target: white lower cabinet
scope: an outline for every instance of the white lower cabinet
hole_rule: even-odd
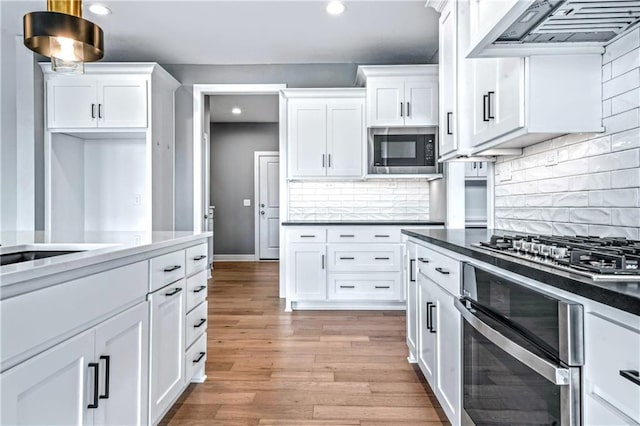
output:
[[[287,268],[286,277],[289,284],[288,297],[294,301],[307,300],[313,301],[322,300],[326,300],[327,296],[326,273],[326,244],[302,244],[290,244],[288,248]]]
[[[435,308],[435,299],[432,293],[432,288],[434,284],[424,275],[421,272],[418,277],[418,364],[425,377],[432,388],[435,388],[436,360],[436,340],[435,331],[432,331],[431,322],[434,306]]]
[[[11,425],[147,425],[147,409],[146,386],[148,350],[147,330],[148,322],[148,304],[143,302],[94,328],[86,331],[1,374],[0,379],[2,408],[0,424]]]
[[[149,382],[150,390],[150,417],[151,423],[155,424],[174,401],[182,390],[185,383],[185,367],[184,363],[185,347],[185,301],[184,296],[185,280],[182,279],[159,290],[149,295],[151,313],[150,332],[150,345],[151,349]]]
[[[417,362],[418,323],[418,289],[416,263],[416,245],[409,241],[406,246],[405,278],[406,282],[406,299],[407,343],[409,350],[409,362],[413,363]]]

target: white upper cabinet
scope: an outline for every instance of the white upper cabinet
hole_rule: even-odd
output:
[[[288,178],[343,177],[361,177],[364,172],[364,159],[363,155],[365,143],[364,108],[364,91],[360,89],[329,89],[301,90],[291,89],[284,92],[288,99]]]
[[[147,128],[148,102],[147,79],[122,77],[115,78],[107,76],[83,76],[50,77],[47,81],[47,120],[48,128],[53,129],[119,128]]]
[[[438,125],[438,65],[414,65],[412,66],[362,66],[358,68],[357,83],[362,86],[366,84],[367,96],[367,127],[422,127]]]
[[[458,5],[456,1],[448,1],[442,11],[439,23],[440,34],[439,35],[439,62],[441,69],[439,75],[440,75],[439,120],[440,124],[439,131],[439,154],[442,156],[456,150],[458,138],[457,125],[457,114],[453,115],[456,110],[457,82],[456,58],[458,45],[457,42],[457,18],[456,14]]]

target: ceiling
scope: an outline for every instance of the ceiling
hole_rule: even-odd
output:
[[[279,122],[279,95],[215,95],[209,97],[210,102],[211,122],[218,123],[240,122],[261,123],[272,123]],[[236,107],[240,107],[242,113],[238,115],[233,114],[231,110]]]
[[[433,9],[424,7],[425,0],[403,1],[368,1],[346,0],[347,11],[341,16],[330,16],[324,11],[326,2],[314,0],[279,1],[230,1],[202,0],[198,1],[148,0],[137,1],[119,0],[98,1],[111,9],[113,13],[108,16],[97,16],[90,13],[87,6],[94,2],[85,0],[84,17],[100,25],[105,33],[105,61],[151,61],[168,64],[257,64],[348,63],[371,64],[418,63],[437,63],[438,31],[438,15]],[[15,35],[22,33],[22,15],[27,12],[46,9],[46,0],[0,0],[3,32]]]

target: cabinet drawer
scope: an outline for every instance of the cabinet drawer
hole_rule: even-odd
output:
[[[153,292],[172,282],[179,280],[185,276],[185,250],[180,250],[178,251],[159,256],[150,260],[150,292]]]
[[[199,368],[204,367],[207,357],[207,334],[205,333],[186,351],[185,358],[185,363],[186,379],[188,383],[191,380]]]
[[[366,273],[352,274],[342,273],[329,275],[329,300],[401,300],[401,274],[399,273]]]
[[[636,422],[640,423],[640,386],[620,374],[624,371],[640,371],[640,328],[632,328],[633,326],[640,327],[640,321],[636,320],[635,324],[623,325],[589,312],[585,317],[585,377],[586,393],[596,399],[603,400]]]
[[[189,276],[195,273],[207,269],[208,260],[207,255],[208,251],[208,247],[206,243],[195,246],[187,248],[186,251],[186,275]]]
[[[208,303],[205,301],[196,307],[194,310],[187,314],[185,323],[186,331],[185,330],[186,343],[185,347],[189,347],[196,339],[199,336],[207,330],[208,314]]]
[[[187,278],[186,291],[186,312],[189,312],[207,298],[207,271],[205,270]]]
[[[454,296],[460,295],[461,266],[460,262],[447,256],[423,246],[419,245],[417,251],[417,270],[438,284]]]
[[[376,228],[340,227],[342,228],[328,229],[328,242],[333,243],[401,243],[401,232],[400,228],[377,227]]]
[[[326,228],[308,227],[307,228],[297,229],[288,229],[287,234],[287,238],[289,243],[324,243],[327,241],[326,236]]]
[[[349,245],[345,244],[343,245],[330,245],[328,248],[328,270],[331,272],[354,272],[385,271],[401,271],[401,245],[385,245],[387,244]]]

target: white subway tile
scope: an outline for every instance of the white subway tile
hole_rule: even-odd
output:
[[[640,166],[640,149],[634,149],[589,158],[589,172],[593,173],[607,171],[638,167]]]
[[[543,193],[558,192],[563,192],[569,190],[569,177],[564,177],[562,178],[546,179],[538,181],[538,190]]]
[[[621,170],[611,172],[612,182],[611,188],[629,188],[640,187],[640,168],[635,168],[631,169]]]
[[[611,223],[611,214],[610,209],[598,208],[585,208],[583,209],[571,209],[570,216],[570,222],[575,223],[597,224],[608,225]]]
[[[526,232],[530,233],[539,234],[551,234],[553,229],[551,223],[545,222],[530,221],[526,223]]]
[[[569,177],[569,191],[578,191],[600,189],[607,189],[611,188],[611,175],[608,171],[604,173],[599,173],[587,174]]]
[[[523,151],[523,156],[529,156],[547,151],[553,149],[553,140],[549,140],[547,141],[538,143],[524,148]]]
[[[637,49],[640,45],[640,29],[635,29],[612,43],[606,46],[603,56],[603,63],[606,64],[624,55],[632,50]]]
[[[567,192],[565,193],[557,194],[553,194],[552,199],[552,205],[555,207],[585,207],[589,205],[589,192]]]
[[[638,228],[628,228],[616,226],[589,225],[589,235],[597,236],[602,237],[623,237],[636,240],[638,239]]]
[[[611,62],[610,62],[602,66],[602,81],[604,82],[609,81],[612,77],[612,66]]]
[[[603,84],[603,100],[609,99],[620,94],[630,91],[640,86],[640,69],[635,69],[611,79]]]
[[[553,235],[575,236],[578,235],[589,235],[589,229],[588,225],[584,224],[565,223],[561,223],[553,223]]]
[[[554,200],[552,194],[537,194],[533,195],[527,195],[525,205],[528,207],[550,207],[554,205]]]
[[[552,167],[553,171],[553,176],[558,177],[569,176],[584,173],[588,171],[589,162],[587,158],[573,160],[560,163]]]
[[[615,133],[620,132],[634,128],[638,127],[640,124],[638,109],[634,109],[609,117],[603,119],[603,123],[607,133]]]
[[[543,166],[529,169],[525,170],[525,177],[527,181],[535,180],[551,178],[553,175],[553,169],[550,167]]]
[[[612,151],[620,151],[640,147],[640,128],[636,128],[623,132],[614,134],[611,136],[612,146]]]
[[[639,88],[623,93],[614,97],[610,99],[612,103],[612,110],[611,108],[612,115],[618,114],[632,109],[640,107],[640,90]]]
[[[559,222],[568,222],[570,218],[570,209],[566,208],[546,208],[540,210],[540,219],[544,221]]]
[[[638,205],[638,191],[637,187],[632,189],[617,189],[597,191],[589,191],[589,206],[627,207],[634,207]]]
[[[640,208],[612,208],[611,211],[611,224],[617,226],[636,227],[640,227]]]
[[[608,117],[612,115],[612,99],[608,99],[603,101],[602,102],[602,114],[603,118]]]
[[[635,49],[614,60],[611,64],[612,77],[617,77],[615,76],[621,75],[635,68],[640,67],[640,49]]]
[[[553,144],[553,148],[560,148],[587,140],[592,139],[598,136],[597,134],[587,133],[573,133],[558,137],[552,140]]]

